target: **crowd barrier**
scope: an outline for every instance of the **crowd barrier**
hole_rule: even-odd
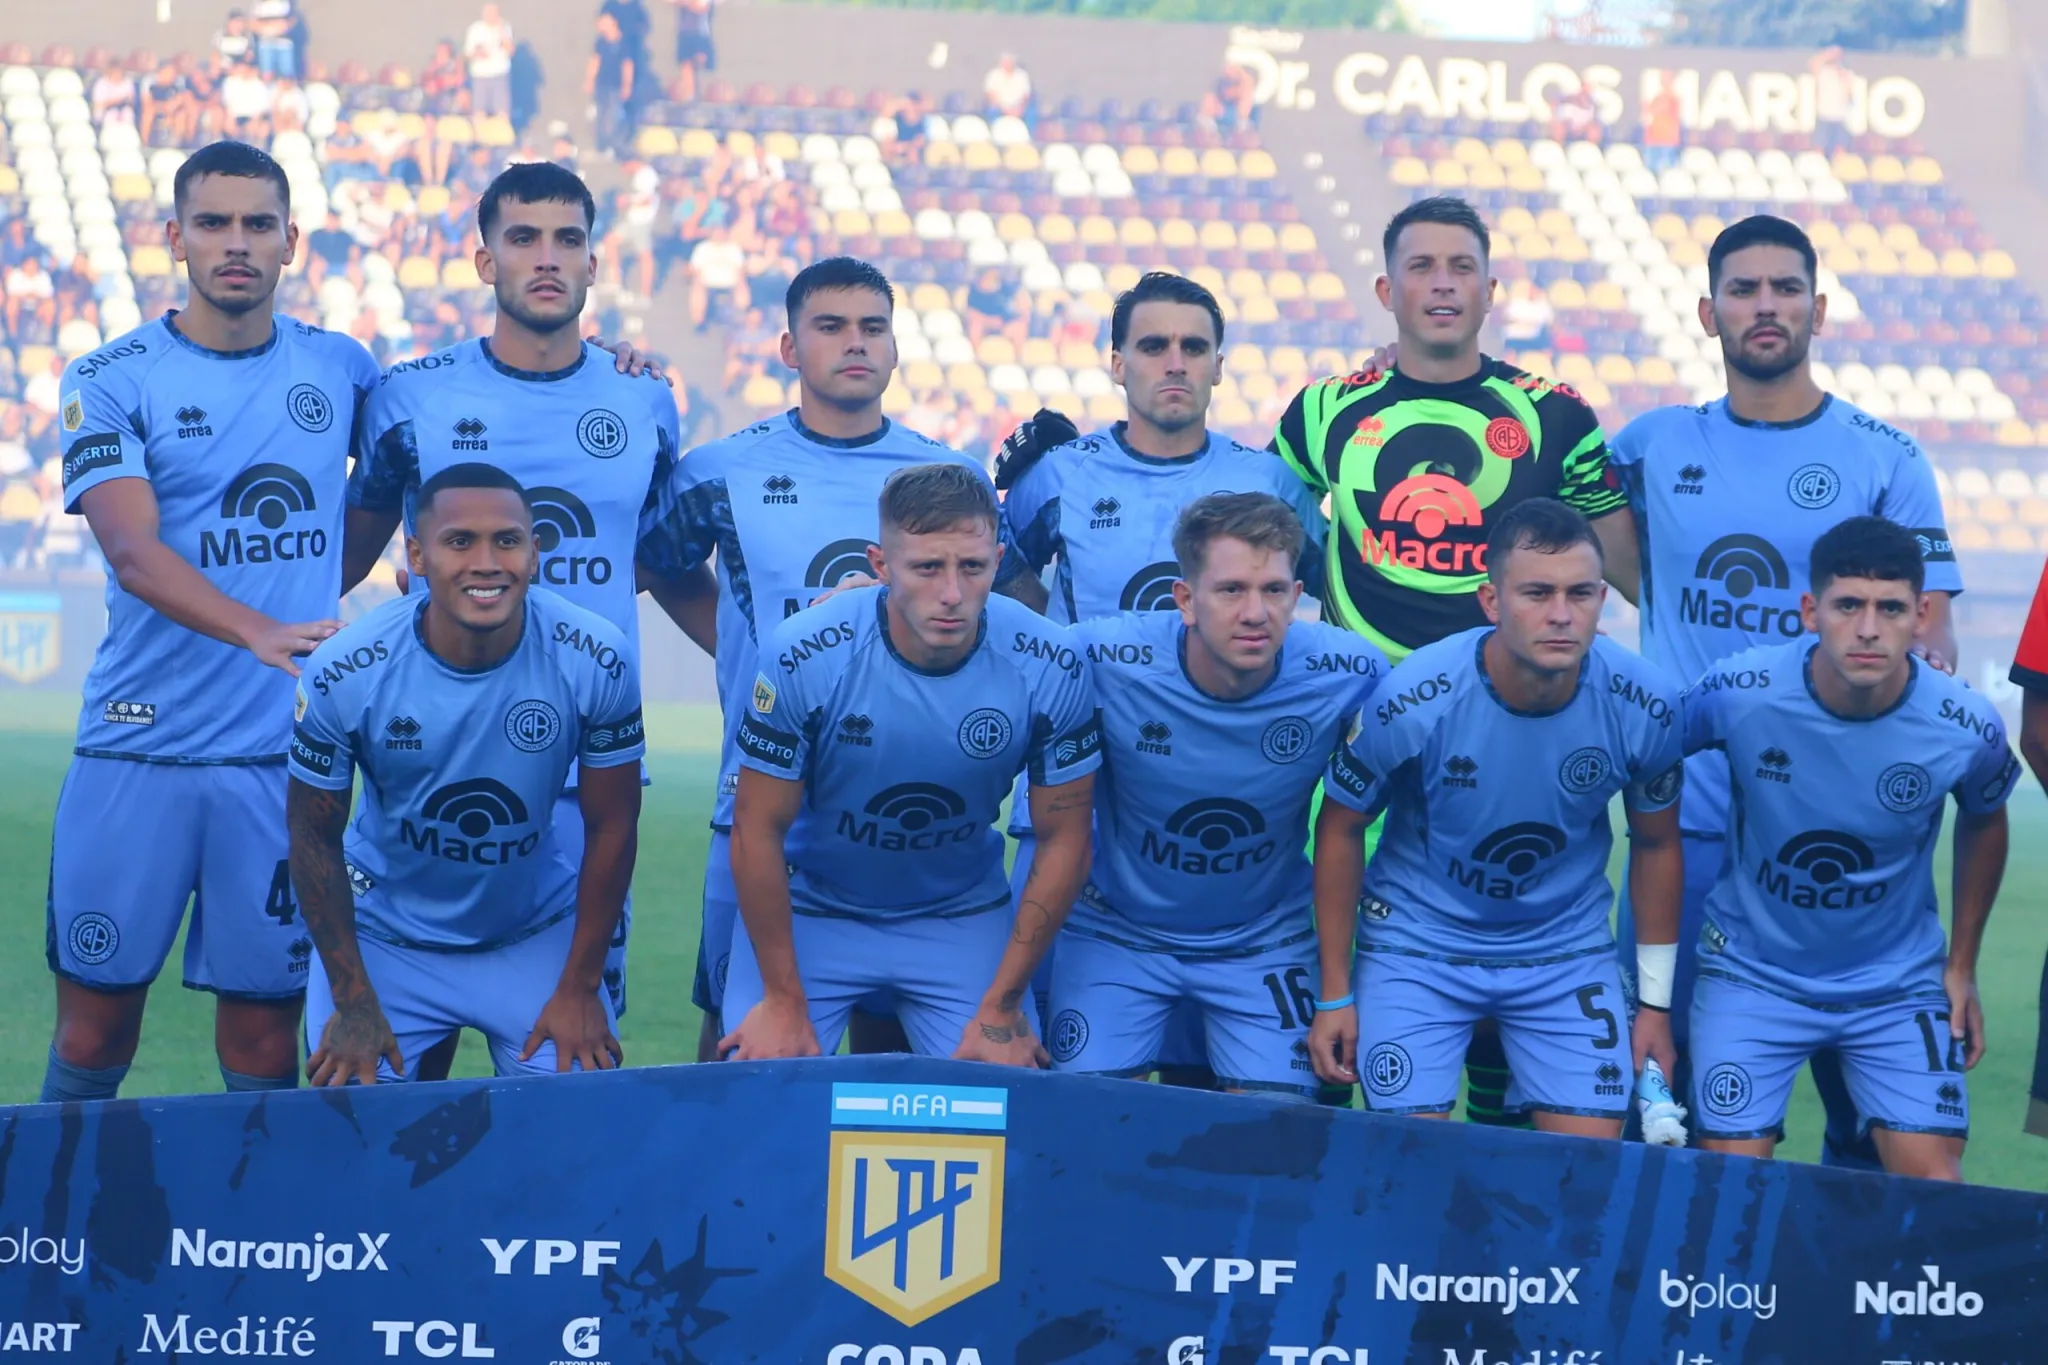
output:
[[[499,1365],[1402,1365],[2018,1365],[2048,1360],[2048,1198],[1630,1146],[1398,1120],[1249,1099],[903,1057],[649,1069],[552,1079],[141,1101],[0,1111],[0,1358],[51,1353],[99,1363],[212,1358],[495,1361]]]

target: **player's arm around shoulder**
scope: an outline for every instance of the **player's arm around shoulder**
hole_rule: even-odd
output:
[[[1690,754],[1711,749],[1724,749],[1744,713],[1766,702],[1774,675],[1799,666],[1797,656],[1781,648],[1760,647],[1744,650],[1717,661],[1680,693],[1681,735],[1684,753]]]

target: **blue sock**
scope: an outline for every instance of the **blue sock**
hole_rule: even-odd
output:
[[[74,1065],[61,1059],[52,1045],[38,1102],[46,1103],[113,1099],[130,1069],[129,1065],[100,1069],[92,1069]]]
[[[298,1082],[298,1075],[296,1069],[280,1077],[260,1077],[237,1072],[223,1065],[219,1069],[228,1093],[278,1091],[296,1089]]]

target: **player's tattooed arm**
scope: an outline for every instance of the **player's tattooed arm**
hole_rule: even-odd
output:
[[[1049,592],[1040,578],[1030,571],[1017,573],[1007,581],[997,584],[994,591],[1011,598],[1042,614],[1046,612],[1050,599]]]
[[[307,1063],[313,1085],[344,1085],[353,1080],[374,1084],[380,1058],[389,1059],[395,1073],[403,1075],[404,1061],[364,966],[355,930],[353,896],[342,851],[342,841],[350,809],[351,792],[326,790],[294,779],[289,784],[287,807],[290,873],[299,904],[328,980],[335,1010]]]

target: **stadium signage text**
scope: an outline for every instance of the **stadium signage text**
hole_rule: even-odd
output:
[[[237,1316],[232,1326],[189,1328],[190,1314],[179,1313],[166,1330],[154,1313],[145,1315],[142,1340],[137,1355],[159,1352],[179,1357],[213,1355],[268,1358],[305,1358],[316,1354],[318,1340],[311,1328],[314,1318],[281,1317],[272,1325],[266,1316],[257,1315],[253,1329],[249,1315]]]
[[[304,1271],[308,1283],[316,1281],[326,1272],[389,1271],[382,1252],[391,1234],[357,1233],[355,1243],[339,1240],[329,1243],[324,1233],[316,1233],[312,1242],[253,1241],[210,1238],[205,1227],[192,1231],[177,1227],[172,1234],[172,1266],[186,1265],[219,1268]]]
[[[531,1273],[538,1276],[549,1276],[556,1267],[580,1263],[580,1274],[585,1277],[599,1277],[606,1266],[616,1266],[620,1245],[619,1241],[587,1240],[580,1243],[571,1240],[539,1239],[531,1242],[530,1265]],[[529,1246],[528,1239],[521,1238],[502,1243],[492,1238],[481,1238],[481,1242],[493,1261],[493,1274],[502,1276],[513,1274],[521,1251]]]
[[[1548,1281],[1541,1275],[1522,1276],[1518,1267],[1509,1267],[1505,1275],[1459,1275],[1411,1273],[1406,1262],[1393,1267],[1381,1261],[1376,1268],[1375,1297],[1381,1301],[1391,1297],[1400,1302],[1499,1304],[1502,1315],[1511,1315],[1524,1305],[1579,1304],[1574,1285],[1583,1268],[1548,1267]]]
[[[32,1237],[27,1227],[23,1226],[16,1232],[0,1232],[0,1268],[16,1265],[56,1266],[67,1276],[83,1273],[86,1252],[85,1238],[76,1239],[74,1251],[70,1238]]]
[[[1197,1292],[1196,1277],[1205,1265],[1211,1266],[1210,1274],[1203,1277],[1213,1294],[1229,1294],[1234,1286],[1251,1282],[1256,1274],[1259,1294],[1275,1295],[1281,1285],[1293,1284],[1296,1260],[1221,1258],[1194,1257],[1186,1260],[1166,1255],[1162,1260],[1174,1278],[1176,1294]]]
[[[459,1324],[439,1320],[416,1323],[409,1321],[381,1320],[371,1323],[371,1331],[384,1337],[384,1356],[389,1357],[401,1355],[403,1342],[410,1338],[414,1351],[427,1358],[444,1358],[458,1354],[458,1332],[459,1336],[459,1355],[466,1359],[487,1359],[496,1357],[496,1349],[484,1341],[484,1330],[480,1324],[466,1322]]]
[[[1730,1311],[1754,1313],[1759,1320],[1769,1320],[1776,1314],[1777,1290],[1774,1284],[1753,1285],[1740,1282],[1730,1283],[1725,1273],[1709,1281],[1689,1274],[1680,1278],[1660,1269],[1659,1280],[1659,1296],[1665,1307],[1675,1309],[1689,1306],[1688,1317],[1697,1317],[1701,1310],[1724,1309]]]
[[[827,1358],[827,1365],[984,1365],[977,1347],[965,1347],[955,1356],[950,1356],[941,1348],[930,1346],[915,1346],[903,1348],[892,1345],[879,1345],[865,1348],[856,1344],[843,1343],[833,1347]]]
[[[80,1323],[27,1322],[15,1321],[0,1324],[5,1330],[0,1335],[0,1352],[69,1353],[72,1348],[73,1335],[80,1330]]]
[[[1890,1281],[1858,1282],[1855,1291],[1855,1312],[1859,1315],[1873,1313],[1899,1316],[1976,1317],[1984,1311],[1984,1296],[1973,1291],[1960,1291],[1954,1281],[1942,1282],[1938,1265],[1921,1266],[1923,1279],[1895,1286]]]

